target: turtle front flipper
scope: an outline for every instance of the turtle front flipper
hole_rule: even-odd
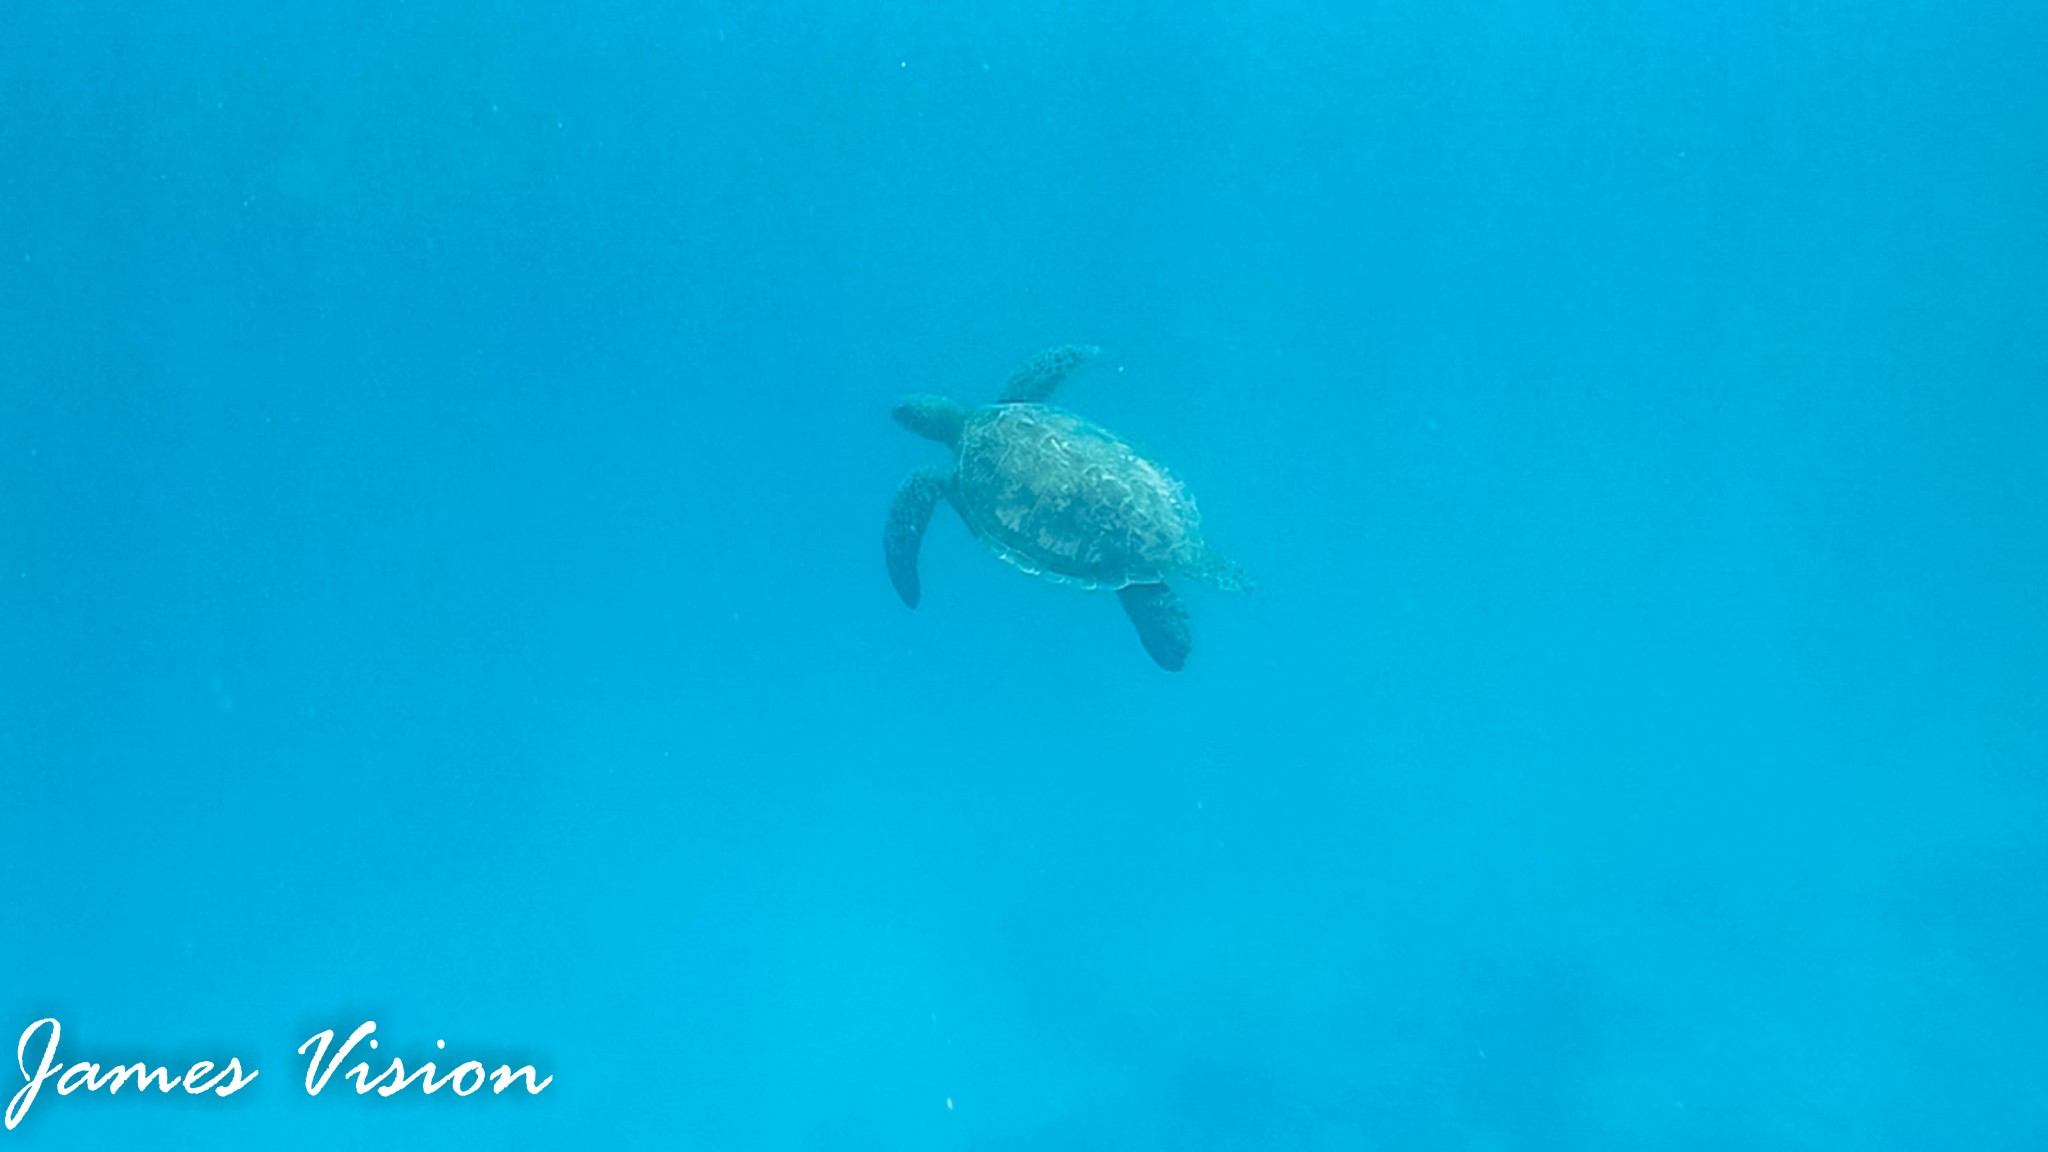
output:
[[[1191,635],[1188,612],[1178,597],[1164,583],[1127,585],[1118,591],[1119,601],[1134,624],[1144,647],[1158,665],[1169,671],[1181,671],[1191,648]]]
[[[953,480],[951,471],[936,466],[916,469],[904,479],[892,499],[884,534],[885,557],[890,578],[901,599],[908,607],[916,608],[920,597],[918,560],[922,539],[937,503],[947,492]]]
[[[1101,352],[1099,347],[1091,345],[1065,345],[1041,352],[1022,365],[1007,381],[998,397],[1000,403],[1033,403],[1045,401],[1068,376]]]

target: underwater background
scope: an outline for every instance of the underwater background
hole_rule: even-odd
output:
[[[2039,5],[1497,3],[111,4],[10,4],[0,78],[0,1067],[36,1018],[62,1020],[61,1062],[241,1060],[262,1075],[229,1100],[44,1093],[1,1145],[29,1148],[1378,1149],[1887,1149],[2048,1147],[2048,32]],[[1200,499],[1209,538],[1260,581],[1249,597],[1189,587],[1197,647],[1185,673],[1156,670],[1112,602],[1008,571],[942,510],[925,545],[923,606],[906,612],[882,572],[881,518],[901,476],[944,455],[887,419],[908,390],[986,401],[1031,353],[1073,341],[1107,348],[1059,397],[1169,463]],[[539,1097],[306,1095],[300,1042],[374,1018],[385,1059],[530,1063],[556,1079]]]

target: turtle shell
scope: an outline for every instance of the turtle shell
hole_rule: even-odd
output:
[[[1004,560],[1023,570],[1052,580],[1101,590],[1163,581],[1170,575],[1197,567],[1207,551],[1200,539],[1196,508],[1173,477],[1112,432],[1061,408],[1033,402],[984,406],[969,413],[961,431],[953,500],[969,528]]]

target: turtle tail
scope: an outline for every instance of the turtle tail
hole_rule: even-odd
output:
[[[1179,570],[1190,577],[1227,592],[1248,593],[1255,590],[1256,583],[1239,564],[1218,552],[1197,537],[1179,556]]]
[[[1206,574],[1215,587],[1227,592],[1250,593],[1256,589],[1256,583],[1244,569],[1234,561],[1220,555],[1212,554],[1210,566]]]

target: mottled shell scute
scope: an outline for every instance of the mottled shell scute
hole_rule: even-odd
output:
[[[969,413],[961,434],[954,501],[971,530],[999,556],[1020,569],[1057,581],[1100,590],[1158,582],[1177,574],[1220,579],[1219,562],[1200,539],[1196,508],[1177,480],[1108,430],[1058,407],[1033,402],[986,406]]]

